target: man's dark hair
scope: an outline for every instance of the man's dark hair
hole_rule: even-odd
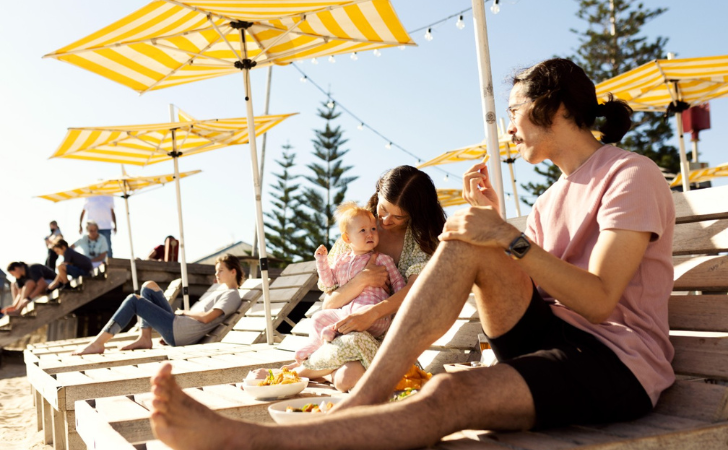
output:
[[[524,95],[534,102],[529,114],[530,121],[541,127],[550,127],[554,115],[562,103],[568,114],[578,127],[584,129],[592,129],[597,116],[607,118],[597,129],[603,134],[602,143],[617,143],[630,130],[632,109],[623,101],[617,100],[610,94],[607,102],[602,104],[597,103],[595,87],[582,68],[569,60],[555,57],[537,64],[516,74],[512,81],[514,86],[522,84]]]
[[[53,246],[53,248],[57,248],[66,249],[70,246],[69,245],[64,239],[59,239]]]
[[[409,226],[417,243],[421,250],[430,255],[435,251],[439,242],[438,237],[444,227],[446,216],[438,200],[435,186],[429,175],[412,166],[403,165],[390,170],[378,180],[375,193],[368,202],[367,207],[376,217],[377,213],[378,198],[380,194],[389,202],[401,209],[409,215]]]
[[[7,267],[7,271],[10,272],[16,270],[16,269],[27,265],[23,262],[11,262]]]

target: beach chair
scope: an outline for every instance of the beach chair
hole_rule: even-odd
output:
[[[597,450],[616,449],[642,450],[653,449],[663,450],[725,448],[728,440],[728,294],[728,209],[728,186],[673,194],[677,215],[673,248],[675,275],[673,294],[669,302],[669,318],[671,341],[676,351],[672,364],[678,378],[675,384],[663,393],[654,411],[643,418],[627,422],[584,426],[574,426],[545,431],[510,433],[471,431],[456,433],[434,447],[439,450],[450,449],[466,450],[505,449],[539,450],[564,448]],[[525,218],[511,221],[521,229],[525,228]],[[449,368],[467,370],[462,364]]]
[[[284,321],[292,326],[296,325],[287,316],[316,284],[318,279],[314,260],[308,262],[294,263],[287,266],[278,278],[274,280],[270,287],[271,314],[274,330]],[[260,301],[248,310],[245,314],[232,328],[222,340],[222,342],[248,345],[257,343],[266,342],[266,328],[264,303]],[[276,332],[275,340],[279,342],[284,337]]]

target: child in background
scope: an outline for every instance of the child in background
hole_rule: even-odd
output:
[[[333,267],[329,265],[327,248],[322,245],[314,252],[319,276],[326,286],[344,285],[366,267],[374,250],[379,242],[376,220],[370,211],[357,205],[353,202],[345,202],[337,208],[336,215],[343,241],[350,245],[350,250],[338,256],[333,262]],[[338,335],[334,328],[334,324],[359,309],[376,304],[388,298],[390,294],[384,288],[367,287],[360,295],[338,309],[327,309],[316,312],[312,317],[313,331],[310,342],[295,353],[296,363],[286,367],[290,368],[297,367],[326,342],[330,342]],[[406,283],[391,257],[379,253],[375,263],[385,266],[388,271],[393,293],[403,288]],[[367,331],[375,338],[385,333],[391,324],[391,315],[376,321]],[[302,377],[307,375],[302,372]]]

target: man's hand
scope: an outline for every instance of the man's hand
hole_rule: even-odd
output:
[[[484,162],[474,165],[465,172],[463,176],[463,197],[471,206],[489,206],[499,211],[499,201],[497,193],[494,189],[490,181],[487,166]]]
[[[347,334],[354,331],[365,331],[370,328],[375,321],[379,319],[375,312],[371,309],[374,304],[360,309],[334,324],[334,329],[343,334]]]
[[[440,241],[455,240],[460,240],[474,245],[507,248],[510,243],[519,233],[517,229],[503,221],[496,209],[486,206],[472,206],[466,209],[457,211],[454,215],[447,219],[443,232],[439,237]]]
[[[320,245],[315,252],[315,256],[327,256],[328,253],[326,248],[324,245]]]

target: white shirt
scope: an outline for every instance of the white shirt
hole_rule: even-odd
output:
[[[86,219],[94,221],[97,223],[100,230],[112,229],[112,216],[111,212],[114,207],[114,200],[112,196],[98,196],[94,197],[88,197],[83,207],[87,214]]]

